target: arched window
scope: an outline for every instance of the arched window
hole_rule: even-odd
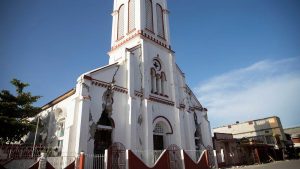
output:
[[[158,35],[162,37],[163,38],[165,37],[164,28],[164,24],[163,13],[163,9],[161,5],[157,4],[156,3],[156,7],[157,21],[157,31]]]
[[[161,94],[163,94],[164,96],[165,92],[166,80],[166,76],[164,72],[162,72],[161,75]]]
[[[153,31],[153,13],[152,0],[146,0],[145,6],[146,10],[146,29],[151,30],[149,31]]]
[[[163,70],[164,70],[163,68],[160,60],[159,57],[155,57],[153,60],[153,65],[151,69],[151,93],[157,94],[166,97],[168,97],[166,93],[167,91],[166,86],[167,88],[166,82],[167,80],[166,75]]]
[[[132,31],[133,29],[134,31],[135,25],[135,0],[129,0],[128,5],[128,19],[129,17],[128,24],[128,32]]]
[[[151,92],[154,93],[156,92],[156,72],[154,68],[151,68]]]
[[[122,38],[124,35],[124,5],[122,4],[119,9],[118,12],[118,24],[117,39],[118,39]]]

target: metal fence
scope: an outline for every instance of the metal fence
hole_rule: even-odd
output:
[[[85,157],[85,169],[105,169],[105,155],[103,154],[90,154],[92,155],[86,154]]]
[[[47,156],[58,156],[60,155],[57,149],[43,146],[41,145],[37,145],[33,147],[32,145],[10,145],[2,144],[4,145],[0,145],[1,155],[1,159],[25,159],[36,158],[40,157],[41,153],[43,152],[47,154]]]

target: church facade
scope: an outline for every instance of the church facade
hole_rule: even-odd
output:
[[[39,115],[44,127],[39,130],[40,143],[57,148],[59,153],[67,154],[78,153],[83,151],[87,154],[102,154],[113,142],[120,142],[128,149],[139,151],[163,150],[173,143],[184,150],[198,150],[212,147],[210,124],[207,117],[207,109],[202,106],[186,83],[184,75],[175,61],[175,54],[170,45],[170,29],[169,31],[167,0],[114,0],[112,17],[113,17],[111,44],[109,54],[109,65],[82,74],[77,80],[76,87],[43,106],[43,110]]]

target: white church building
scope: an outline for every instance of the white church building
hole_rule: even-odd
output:
[[[114,0],[112,19],[111,49],[108,53],[109,57],[109,64],[82,74],[77,79],[76,87],[43,106],[43,110],[39,115],[44,127],[39,129],[39,144],[56,147],[58,152],[65,154],[84,152],[88,154],[102,154],[113,142],[120,142],[128,149],[135,151],[142,151],[163,150],[173,143],[183,150],[197,150],[212,147],[211,130],[207,115],[207,109],[203,107],[186,83],[184,74],[175,62],[175,54],[170,45],[170,32],[168,16],[167,0]]]

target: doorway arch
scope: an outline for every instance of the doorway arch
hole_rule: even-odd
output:
[[[156,150],[162,150],[166,148],[169,144],[168,135],[173,134],[173,130],[171,125],[169,121],[166,117],[162,116],[157,116],[153,121],[153,149]]]

